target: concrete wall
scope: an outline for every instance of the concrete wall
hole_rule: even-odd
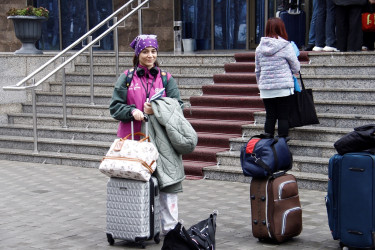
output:
[[[23,90],[4,90],[3,87],[6,86],[11,86],[15,85],[25,77],[41,66],[55,55],[55,53],[51,54],[22,56],[20,55],[13,55],[13,53],[0,53],[0,115],[10,111],[13,112],[19,112],[21,107],[20,103],[26,102],[28,99],[27,91]],[[54,68],[55,68],[55,64],[52,65],[43,70],[40,75],[36,75],[35,80],[38,81]],[[56,76],[50,78],[46,82],[62,78],[58,73]],[[0,121],[1,123],[1,116]]]

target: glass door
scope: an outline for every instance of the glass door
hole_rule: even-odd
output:
[[[246,49],[247,33],[247,0],[214,0],[214,49]]]
[[[94,27],[103,20],[110,15],[113,11],[112,1],[104,0],[88,0],[84,1],[66,0],[36,0],[36,6],[42,6],[48,9],[50,13],[49,19],[43,24],[42,37],[39,42],[39,48],[43,50],[63,50],[83,35],[90,29]],[[113,50],[113,34],[110,33],[100,41],[100,46],[93,48],[99,50]],[[104,31],[107,29],[103,27],[93,34],[93,40]],[[79,44],[73,49],[81,49],[83,45]]]

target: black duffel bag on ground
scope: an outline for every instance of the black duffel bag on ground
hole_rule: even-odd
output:
[[[217,213],[215,210],[208,219],[203,220],[196,224],[192,226],[187,230],[184,227],[180,222],[176,225],[174,229],[170,230],[165,237],[161,250],[214,250],[215,248],[216,219]]]
[[[358,152],[366,150],[373,150],[375,147],[375,123],[366,125],[354,128],[354,131],[349,133],[345,135],[334,143],[335,148],[340,155],[351,152]]]

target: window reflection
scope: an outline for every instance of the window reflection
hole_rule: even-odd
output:
[[[214,4],[215,12],[214,11],[215,25],[215,49],[246,49],[247,28],[246,21],[247,11],[247,7],[246,0],[216,0]]]
[[[44,50],[59,50],[60,48],[59,24],[58,0],[37,0],[36,5],[37,6],[46,7],[49,11],[49,19],[43,23],[42,31],[42,35],[38,45],[39,49]]]
[[[88,0],[89,18],[87,18],[86,1],[66,0],[61,1],[55,0],[34,0],[35,6],[41,6],[47,8],[50,13],[49,19],[43,23],[42,37],[39,42],[39,48],[43,50],[62,50],[69,46],[87,32],[87,26],[91,29],[111,14],[113,14],[112,1],[104,0]],[[112,32],[100,40],[100,46],[93,49],[106,50],[113,50],[113,36]],[[93,34],[93,40],[107,29],[106,24]],[[73,49],[81,49],[83,45],[79,44]],[[61,19],[59,15],[59,8],[61,13]],[[59,26],[61,22],[61,31]]]
[[[183,38],[192,38],[196,40],[196,46],[197,50],[207,50],[211,49],[211,1],[205,0],[187,0],[182,3],[183,36]]]

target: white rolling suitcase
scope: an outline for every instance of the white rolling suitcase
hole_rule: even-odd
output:
[[[142,181],[119,178],[110,178],[107,184],[107,226],[106,231],[109,244],[113,246],[115,239],[119,239],[139,243],[144,247],[144,241],[154,239],[155,243],[160,243],[160,213],[159,190],[157,179],[155,177],[151,177],[150,181],[146,182]]]
[[[153,239],[157,245],[160,241],[160,212],[159,189],[157,178],[151,176],[150,181],[145,181],[121,178],[110,177],[107,186],[107,207],[106,220],[107,224],[106,229],[107,238],[110,245],[114,244],[116,239],[139,243],[144,248],[144,242]],[[146,117],[146,136],[148,136],[148,122]],[[133,124],[132,120],[131,132],[134,136]]]

